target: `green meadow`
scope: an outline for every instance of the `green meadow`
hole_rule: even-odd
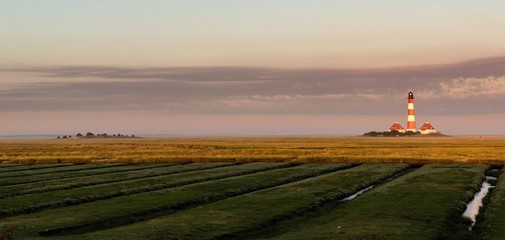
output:
[[[34,141],[0,141],[2,162],[0,166],[0,239],[212,239],[504,239],[505,217],[505,175],[501,173],[504,162],[505,137],[371,138],[359,137],[217,138],[132,139],[81,139]],[[467,204],[479,190],[486,175],[498,177],[493,183],[497,185],[486,197],[474,227],[470,230],[470,219],[461,216]]]

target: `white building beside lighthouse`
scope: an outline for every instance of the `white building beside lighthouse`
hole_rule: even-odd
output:
[[[391,126],[388,131],[390,131],[388,132],[396,131],[400,133],[404,133],[407,131],[398,123],[400,122],[394,122]]]
[[[427,120],[421,127],[419,130],[420,133],[423,134],[439,134],[440,132],[435,129]]]

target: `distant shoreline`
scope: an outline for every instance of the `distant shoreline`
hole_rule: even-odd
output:
[[[306,138],[329,137],[360,137],[383,138],[391,138],[393,137],[374,136],[352,135],[351,134],[345,135],[339,135],[335,134],[327,135],[302,135],[298,134],[288,135],[277,135],[273,134],[269,135],[256,135],[246,134],[242,135],[236,134],[204,134],[200,135],[186,134],[135,134],[135,139],[145,138],[149,139],[180,138],[301,138],[308,137]],[[0,135],[0,141],[19,140],[58,140],[56,136],[63,136],[56,134],[42,134],[38,135]],[[436,137],[505,137],[505,135],[481,135],[477,134],[473,135],[448,135],[442,134]],[[106,138],[102,137],[80,137],[73,137],[72,139],[125,139],[127,138],[115,137],[110,137]],[[418,137],[416,136],[409,136],[412,137]]]

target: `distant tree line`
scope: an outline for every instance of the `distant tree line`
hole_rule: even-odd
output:
[[[413,132],[409,131],[402,133],[398,131],[394,130],[392,131],[388,131],[380,132],[374,131],[368,132],[363,134],[363,136],[376,137],[390,137],[407,136],[419,135],[422,133],[418,132]]]
[[[111,135],[106,133],[96,134],[95,134],[91,132],[88,132],[84,135],[78,132],[75,136],[75,137],[80,138],[135,138],[136,136],[132,134],[133,135],[121,134],[113,134]],[[61,136],[57,136],[57,139],[65,139],[72,138],[72,135],[65,135]]]

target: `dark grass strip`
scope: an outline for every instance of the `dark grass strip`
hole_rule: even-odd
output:
[[[50,168],[57,168],[59,167],[70,166],[74,164],[21,164],[17,164],[13,166],[0,168],[0,174],[6,173],[9,172],[15,172],[28,170],[32,170]]]
[[[52,173],[48,173],[30,176],[11,177],[2,181],[4,184],[0,184],[0,197],[9,196],[8,190],[6,194],[2,189],[17,189],[16,193],[25,189],[25,184],[44,185],[54,184],[54,182],[49,183],[48,181],[55,180],[66,183],[77,180],[76,178],[88,176],[100,177],[98,175],[113,173],[129,172],[146,169],[161,168],[176,165],[168,163],[166,164],[142,164],[136,165],[114,164],[101,164],[99,168],[93,168],[80,170]],[[18,187],[17,185],[23,185]]]
[[[16,167],[25,166],[28,164],[1,164],[0,162],[0,172],[2,172],[2,171],[12,167]]]
[[[154,164],[153,166],[147,165],[130,168],[121,170],[119,169],[113,170],[109,170],[97,176],[99,174],[86,174],[86,177],[77,177],[70,179],[48,181],[44,181],[35,183],[23,184],[0,187],[0,199],[8,197],[20,196],[29,194],[51,192],[53,191],[66,190],[83,187],[93,186],[103,184],[115,183],[132,180],[136,180],[174,174],[215,168],[233,165],[233,163],[226,163],[204,164],[195,163],[186,165],[180,164]]]
[[[386,179],[377,181],[376,183],[358,190],[359,191],[372,187],[371,189],[357,196],[353,199],[344,201],[348,196],[337,200],[324,203],[311,211],[304,212],[300,214],[294,214],[281,219],[277,219],[268,224],[234,234],[230,236],[221,236],[225,239],[232,239],[239,234],[241,239],[262,239],[272,237],[292,229],[293,227],[301,224],[308,219],[319,217],[332,211],[337,207],[349,201],[353,201],[357,198],[361,197],[370,191],[384,184],[409,173],[421,167],[420,165],[411,165],[411,167],[403,170]]]
[[[307,238],[328,239],[460,239],[455,227],[461,223],[461,215],[466,207],[466,202],[472,199],[475,192],[479,190],[487,166],[479,165],[438,165],[432,164],[423,167],[376,188],[356,199],[342,204],[324,214],[289,225],[285,225],[282,233],[271,236],[258,236],[263,239],[303,239]]]
[[[412,166],[405,166],[387,174],[380,173],[376,176],[372,177],[363,183],[359,184],[357,188],[353,188],[349,193],[345,191],[324,197],[306,206],[301,207],[291,212],[284,214],[278,215],[267,221],[251,227],[248,229],[241,230],[234,232],[221,235],[216,238],[221,240],[243,238],[254,236],[254,238],[260,237],[262,236],[257,234],[266,231],[270,228],[275,228],[275,226],[282,222],[316,212],[323,209],[328,205],[334,203],[340,203],[342,199],[344,199],[366,188],[386,182],[388,182],[398,177],[415,170]]]
[[[128,197],[130,202],[146,202],[144,206],[138,205],[128,210],[128,206],[124,206],[126,202],[118,198],[94,203],[87,205],[76,206],[81,210],[71,209],[70,211],[79,214],[78,212],[85,213],[99,206],[104,208],[106,211],[100,211],[101,220],[96,220],[88,216],[89,221],[82,221],[82,215],[77,220],[78,223],[71,225],[68,220],[63,225],[70,225],[64,227],[58,226],[58,227],[42,231],[40,235],[47,236],[51,236],[65,234],[75,234],[126,225],[170,214],[174,212],[199,206],[205,204],[273,187],[298,181],[312,177],[318,176],[350,167],[350,165],[342,164],[309,164],[291,168],[274,170],[236,177],[197,184],[179,188]],[[114,208],[121,208],[122,212],[117,212]],[[114,216],[108,218],[102,216]]]
[[[248,231],[264,226],[281,219],[316,209],[328,202],[344,198],[378,181],[386,179],[409,167],[407,164],[370,164],[331,173],[284,185],[231,198],[161,217],[130,225],[88,234],[84,237],[102,238],[107,236],[124,239],[154,238],[175,239],[214,239],[231,238],[240,239],[243,232]]]
[[[72,172],[104,168],[108,168],[118,166],[124,166],[127,164],[83,164],[81,165],[70,165],[64,166],[57,168],[48,168],[32,170],[28,170],[19,172],[13,172],[0,174],[0,185],[5,185],[14,184],[17,182],[11,179],[17,179],[21,180],[26,177],[28,178],[33,177],[39,175],[43,175],[49,177],[53,174],[57,173]]]
[[[207,173],[211,175],[221,174],[219,168],[224,168],[223,172],[232,172],[234,168],[229,169],[225,167],[232,167],[237,164],[229,163],[197,163],[193,164],[179,164],[165,168],[162,175],[159,171],[157,174],[137,172],[127,172],[128,176],[134,179],[122,180],[118,178],[118,174],[109,175],[91,176],[88,180],[95,183],[101,181],[106,182],[113,181],[109,183],[95,184],[78,188],[71,187],[73,183],[69,183],[69,189],[64,189],[53,191],[46,191],[38,193],[27,194],[23,194],[6,198],[0,198],[0,217],[8,216],[12,209],[30,209],[34,207],[43,209],[49,208],[54,204],[70,204],[75,201],[77,205],[79,201],[85,201],[90,198],[93,199],[102,195],[108,195],[111,193],[124,193],[133,189],[142,189],[165,182],[167,183],[180,181],[186,179],[192,179],[195,175],[194,171],[203,171],[203,174]],[[84,181],[77,184],[87,184]],[[57,184],[53,187],[58,188]],[[51,186],[46,187],[51,189]]]
[[[286,168],[294,165],[287,163],[252,163],[247,164],[193,172],[177,174],[146,179],[136,180],[112,184],[107,184],[84,188],[73,189],[62,191],[29,195],[10,198],[5,198],[0,200],[0,217],[4,217],[35,212],[50,208],[75,205],[101,200],[153,191],[181,186],[208,181],[216,180],[280,168]]]

